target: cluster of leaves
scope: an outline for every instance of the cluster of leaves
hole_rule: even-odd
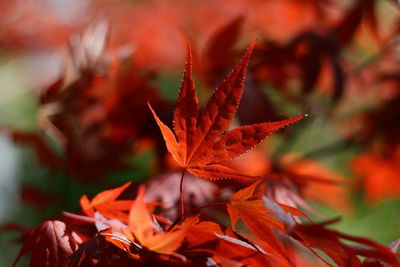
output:
[[[355,204],[350,201],[349,193],[365,192],[365,198],[370,204],[400,196],[400,157],[398,40],[400,16],[389,22],[378,13],[382,5],[388,5],[398,13],[397,1],[353,0],[347,7],[333,0],[219,1],[124,1],[118,0],[88,1],[86,17],[74,26],[84,29],[81,35],[70,35],[76,29],[65,24],[51,9],[29,0],[0,2],[0,10],[9,15],[0,19],[0,39],[0,48],[18,53],[43,48],[60,48],[70,36],[68,51],[61,77],[40,92],[38,99],[37,131],[28,131],[6,127],[14,142],[33,148],[39,162],[54,173],[61,171],[67,178],[89,186],[110,187],[110,174],[144,168],[130,159],[147,154],[154,155],[143,177],[128,177],[135,180],[150,178],[145,184],[127,183],[120,187],[99,193],[90,199],[85,194],[80,201],[81,214],[66,212],[31,229],[8,225],[22,233],[23,245],[15,263],[24,255],[30,254],[30,266],[106,266],[153,265],[170,266],[399,266],[396,253],[399,243],[395,242],[386,247],[367,239],[333,230],[338,219],[325,220],[311,203],[317,202],[339,211],[350,211]],[[173,106],[157,84],[164,71],[172,69],[181,62],[186,40],[192,45],[187,50],[186,68],[173,114]],[[317,147],[307,141],[302,154],[291,153],[303,133],[297,125],[310,131],[318,119],[329,125],[329,135],[338,136],[336,141]],[[22,187],[21,199],[40,208],[64,197],[38,189],[30,181]],[[349,148],[354,150],[347,164],[356,179],[349,180],[322,164],[327,157],[332,157]],[[203,109],[201,103],[208,91],[195,90],[192,68],[206,88],[216,88]],[[237,65],[217,87],[239,55],[240,46],[256,38],[260,40],[250,45]],[[103,20],[93,24],[90,18],[98,18],[106,9],[113,29]],[[258,144],[279,129],[277,142]],[[6,27],[19,18],[19,27]],[[33,14],[46,12],[46,20]],[[217,10],[225,10],[223,17]],[[291,127],[285,127],[301,119]]]
[[[255,266],[303,266],[301,255],[307,249],[328,265],[334,267],[316,251],[324,252],[337,266],[382,266],[386,263],[390,266],[400,266],[395,254],[389,249],[367,239],[344,234],[327,228],[334,220],[318,223],[304,223],[296,222],[299,218],[307,216],[297,209],[277,203],[263,195],[259,181],[233,194],[231,200],[220,206],[225,206],[232,224],[231,228],[215,222],[201,219],[201,214],[189,215],[192,211],[179,218],[179,224],[153,213],[154,208],[161,205],[160,203],[145,203],[146,187],[140,186],[135,200],[116,200],[119,196],[130,184],[99,193],[90,202],[85,195],[81,200],[81,205],[84,216],[67,213],[62,220],[45,221],[28,233],[16,261],[25,254],[31,251],[30,266],[133,266],[151,266],[155,265],[166,266],[240,266],[244,265]],[[236,225],[240,219],[246,227],[240,231]],[[343,241],[350,241],[357,245],[350,245]],[[365,256],[365,260],[361,261],[357,256]]]
[[[155,208],[163,210],[163,203],[145,201],[146,187],[139,186],[135,200],[118,199],[131,183],[99,193],[90,201],[85,194],[80,201],[83,215],[65,213],[61,220],[45,221],[27,234],[16,262],[23,255],[31,251],[30,266],[128,266],[132,265],[191,266],[245,265],[254,266],[300,266],[301,250],[308,250],[322,261],[330,266],[334,263],[340,266],[379,266],[386,264],[400,267],[395,252],[370,240],[345,234],[327,228],[334,220],[318,223],[312,222],[306,214],[294,207],[277,202],[266,194],[266,180],[239,173],[223,164],[252,148],[272,132],[304,117],[304,115],[282,121],[249,125],[226,131],[232,121],[242,95],[246,70],[255,43],[252,43],[235,68],[214,92],[203,111],[199,114],[198,101],[192,78],[191,52],[189,48],[187,64],[174,115],[174,134],[157,116],[153,109],[149,106],[162,133],[168,150],[183,169],[180,184],[181,205],[180,216],[173,222],[158,213],[154,213]],[[222,224],[217,217],[210,215],[205,220],[200,208],[184,212],[183,185],[185,170],[195,175],[209,180],[227,178],[251,180],[250,185],[234,193],[227,201],[208,205],[220,206],[230,220],[231,226]],[[356,256],[364,256],[366,260],[361,260]],[[239,221],[243,221],[243,227],[238,226]],[[320,255],[322,251],[329,259]],[[351,245],[346,240],[356,244]]]

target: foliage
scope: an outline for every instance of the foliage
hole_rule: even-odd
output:
[[[23,57],[39,48],[45,50],[63,50],[59,77],[49,77],[45,71],[35,70],[39,76],[52,82],[31,84],[37,91],[36,129],[23,129],[10,122],[0,128],[17,144],[30,148],[40,169],[26,175],[20,194],[26,205],[24,214],[36,209],[44,220],[36,226],[30,227],[14,223],[5,224],[1,231],[16,231],[22,244],[13,266],[28,256],[29,266],[349,266],[400,266],[397,250],[399,241],[384,245],[370,239],[374,234],[364,237],[343,231],[353,217],[363,214],[352,229],[370,226],[379,229],[384,218],[373,219],[373,210],[386,201],[400,197],[399,65],[398,58],[399,10],[397,1],[358,0],[348,1],[348,5],[332,0],[222,1],[129,1],[113,0],[87,1],[85,19],[66,25],[53,10],[30,0],[23,4],[18,1],[1,2],[0,8],[6,16],[0,18],[0,45],[4,51]],[[178,93],[173,75],[182,66],[185,44],[187,48],[183,78]],[[393,227],[391,239],[396,239],[400,233],[398,225]],[[19,20],[18,27],[2,27],[11,23],[13,17]],[[398,224],[399,216],[393,215],[386,223]],[[381,10],[398,12],[386,17]],[[337,218],[338,213],[345,214],[344,220]],[[32,178],[37,171],[39,179]]]

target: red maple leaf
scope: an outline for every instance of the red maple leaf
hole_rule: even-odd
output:
[[[174,132],[160,120],[153,109],[149,106],[162,133],[168,150],[183,168],[196,176],[207,179],[236,178],[255,178],[248,175],[241,174],[222,164],[227,161],[244,153],[252,148],[273,132],[304,117],[303,115],[277,122],[253,124],[226,131],[233,119],[242,95],[246,70],[255,42],[253,42],[248,48],[241,60],[227,77],[217,88],[209,100],[203,112],[199,111],[198,99],[192,76],[192,61],[190,48],[188,48],[187,64],[174,114]]]
[[[24,242],[24,244],[19,253],[13,265],[14,267],[21,257],[29,252],[33,253],[31,254],[29,266],[38,266],[51,267],[62,266],[65,261],[78,247],[78,246],[82,241],[76,233],[68,231],[65,223],[57,220],[53,221],[45,221],[35,228],[28,236]]]

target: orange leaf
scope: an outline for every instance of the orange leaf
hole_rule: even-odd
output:
[[[86,195],[83,195],[80,200],[80,204],[83,211],[86,215],[94,217],[94,211],[98,211],[104,216],[110,218],[119,219],[125,222],[127,221],[127,214],[123,211],[128,211],[132,205],[132,201],[124,200],[116,200],[120,195],[132,182],[128,182],[128,183],[116,188],[104,191],[98,194],[90,201],[89,200]]]
[[[145,190],[144,186],[140,186],[137,197],[133,203],[129,215],[128,229],[133,233],[135,239],[143,246],[150,250],[161,254],[165,254],[169,255],[174,253],[180,246],[184,238],[185,231],[183,228],[176,231],[166,232],[160,232],[155,226],[155,222],[152,215],[149,210],[147,203],[144,202]]]

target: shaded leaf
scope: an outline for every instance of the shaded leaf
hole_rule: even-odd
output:
[[[75,233],[67,230],[65,223],[55,220],[57,221],[46,221],[42,223],[33,230],[24,241],[24,244],[19,253],[13,265],[14,267],[20,258],[22,256],[30,252],[32,253],[29,263],[29,266],[35,267],[33,266],[56,267],[62,265],[65,261],[77,248],[81,240]]]

